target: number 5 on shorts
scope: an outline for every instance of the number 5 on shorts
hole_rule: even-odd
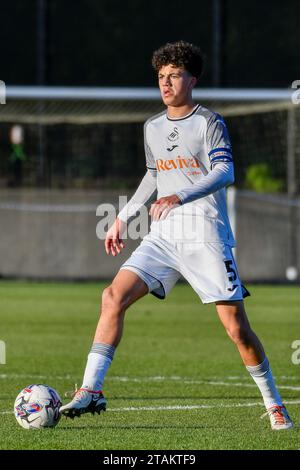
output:
[[[232,260],[225,260],[224,262],[226,267],[227,273],[230,274],[229,277],[229,281],[233,283],[237,278],[237,275],[235,270],[232,266],[233,262]],[[234,289],[238,287],[238,285],[234,285],[230,288],[228,288],[229,291],[233,291]]]

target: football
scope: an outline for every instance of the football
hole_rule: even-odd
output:
[[[60,419],[59,409],[62,404],[59,394],[52,388],[46,385],[40,384],[34,384],[26,387],[20,392],[16,398],[14,406],[14,413],[17,421],[24,429],[37,429],[55,427]]]

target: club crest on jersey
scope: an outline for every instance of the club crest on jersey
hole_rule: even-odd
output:
[[[179,132],[177,127],[174,127],[173,131],[169,134],[167,138],[170,142],[174,142],[178,140],[179,138]]]

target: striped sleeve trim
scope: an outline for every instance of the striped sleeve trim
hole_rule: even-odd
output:
[[[157,175],[157,168],[153,167],[146,166],[147,170],[150,172],[153,177],[156,177]]]
[[[101,343],[94,343],[92,346],[90,353],[96,353],[101,355],[107,357],[112,360],[114,355],[115,349],[115,347],[114,346]]]
[[[215,156],[213,157],[224,156],[232,156],[232,152],[231,148],[227,147],[222,147],[218,148],[212,149],[208,154],[210,158],[213,154]]]
[[[233,162],[233,158],[230,156],[225,155],[223,156],[218,156],[214,158],[211,159],[211,163],[215,163],[217,161],[229,162]]]
[[[233,159],[230,157],[217,157],[211,160],[211,169],[213,169],[213,167],[221,163],[233,163]]]

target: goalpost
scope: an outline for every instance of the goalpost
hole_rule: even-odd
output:
[[[0,106],[0,119],[2,130],[0,137],[1,165],[1,187],[7,187],[10,149],[9,135],[12,125],[22,126],[24,133],[23,187],[46,187],[53,192],[58,188],[63,188],[66,196],[68,189],[81,190],[107,191],[111,188],[126,194],[135,186],[144,170],[142,125],[147,118],[163,110],[158,89],[152,88],[89,88],[67,87],[6,87],[6,104]],[[231,136],[235,161],[236,181],[234,188],[229,190],[229,210],[233,227],[238,239],[238,255],[241,274],[251,280],[297,280],[299,268],[299,238],[300,142],[300,108],[292,102],[293,89],[207,89],[195,88],[194,100],[224,115]],[[0,204],[0,211],[17,210],[18,201],[4,198]],[[32,199],[32,207],[28,200],[22,209],[38,215],[42,205]],[[91,204],[82,191],[81,210],[91,212]],[[61,202],[64,211],[68,210],[67,199]],[[53,208],[57,213],[59,202],[56,198]],[[259,269],[260,253],[265,257]],[[52,210],[51,201],[46,208],[48,212]],[[72,212],[80,199],[76,199]]]

